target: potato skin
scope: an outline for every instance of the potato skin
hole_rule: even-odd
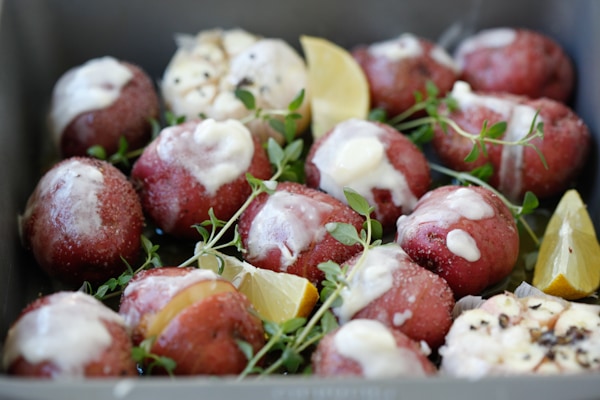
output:
[[[173,319],[158,337],[152,348],[153,353],[174,359],[178,363],[174,373],[178,375],[228,375],[240,373],[245,367],[248,361],[246,357],[240,350],[236,340],[241,340],[250,344],[256,354],[264,344],[265,340],[264,331],[260,319],[250,311],[251,306],[246,296],[238,292],[228,292],[214,295],[193,304],[185,309]]]
[[[100,352],[95,358],[89,360],[82,368],[84,377],[107,377],[138,376],[136,365],[131,356],[132,344],[128,333],[124,326],[113,321],[103,320],[102,322],[111,337],[111,344]],[[60,367],[51,361],[44,361],[36,363],[29,362],[21,355],[7,368],[6,372],[11,375],[49,379],[54,379],[64,376],[66,371],[62,371]],[[49,305],[52,301],[54,294],[39,298],[25,307],[17,320],[13,322],[12,326],[18,323],[21,318],[30,312]],[[74,329],[71,324],[64,329]],[[105,306],[98,302],[99,307]]]
[[[216,217],[222,220],[228,220],[240,207],[251,193],[251,188],[246,179],[245,173],[241,173],[237,178],[220,186],[214,195],[209,194],[204,185],[195,178],[191,173],[181,166],[164,160],[159,157],[157,148],[161,142],[161,135],[144,150],[142,155],[133,166],[131,177],[140,197],[144,211],[163,231],[176,237],[187,239],[200,239],[199,234],[192,225],[201,223],[210,219],[208,210],[212,207]],[[253,136],[254,152],[250,165],[246,172],[260,179],[270,179],[272,169],[265,150],[260,144],[257,138]],[[190,121],[173,128],[181,133],[194,128],[198,125],[200,121]],[[178,208],[174,208],[175,203]]]
[[[400,114],[415,104],[414,93],[417,91],[426,96],[426,83],[431,80],[438,88],[440,97],[451,89],[458,76],[458,72],[449,66],[438,62],[431,56],[431,52],[436,44],[424,38],[416,38],[423,50],[420,56],[410,57],[394,60],[381,55],[372,54],[369,50],[370,46],[359,46],[352,51],[353,56],[362,68],[369,83],[372,108],[383,108],[390,117]]]
[[[461,79],[469,82],[475,90],[490,92],[505,92],[535,98],[547,97],[565,103],[569,100],[574,87],[575,75],[572,63],[559,44],[549,37],[538,32],[525,29],[511,29],[516,35],[511,43],[500,46],[478,48],[468,52],[464,50],[465,43],[486,34],[510,29],[509,28],[481,31],[458,45],[456,58],[460,57],[461,73]]]
[[[319,377],[364,377],[364,372],[362,366],[356,361],[342,354],[338,351],[334,342],[336,334],[341,330],[340,326],[323,337],[319,343],[311,358],[314,374]],[[426,375],[433,375],[438,371],[434,365],[422,352],[418,344],[403,333],[395,330],[390,330],[396,342],[397,347],[408,350],[415,356],[418,363]]]
[[[260,219],[260,212],[268,202],[270,194],[263,193],[256,198],[244,212],[239,219],[238,227],[243,246],[248,250],[242,254],[245,260],[255,266],[276,271],[283,271],[305,277],[318,287],[326,275],[316,267],[319,263],[330,260],[335,262],[342,263],[361,250],[360,245],[347,246],[339,242],[327,232],[323,232],[323,235],[312,239],[308,245],[298,251],[296,260],[289,266],[282,265],[282,249],[275,247],[271,247],[263,252],[252,252],[249,248],[250,241],[262,238],[250,236],[252,226],[257,224],[266,228],[270,237],[275,237],[282,235],[286,238],[288,228],[296,224],[305,216],[301,214],[295,214],[293,209],[288,212],[295,219],[288,219],[285,223],[271,224]],[[278,183],[275,193],[281,192],[288,193],[301,199],[311,200],[329,207],[329,211],[322,213],[317,229],[322,231],[328,222],[338,222],[351,224],[358,230],[362,229],[363,218],[348,206],[331,196],[327,194],[298,183],[290,182]]]
[[[519,238],[515,222],[510,211],[498,197],[487,189],[480,187],[443,186],[428,193],[420,199],[413,213],[409,216],[400,217],[397,224],[397,232],[395,240],[416,263],[430,270],[444,278],[452,289],[456,298],[481,293],[486,287],[499,282],[510,274],[518,256]],[[488,207],[492,214],[479,219],[469,219],[462,215],[452,217],[446,202],[459,190],[467,190],[478,194]],[[448,243],[448,233],[459,230],[465,232],[473,239],[480,254],[477,259],[470,260],[450,250]],[[473,202],[461,200],[455,207],[474,207]]]
[[[217,278],[208,272],[204,273],[193,267],[172,267],[167,266],[140,271],[131,278],[120,299],[119,314],[123,316],[130,330],[134,345],[139,345],[145,338],[148,325],[154,315],[158,312],[178,293],[193,284],[203,280]]]
[[[443,344],[444,338],[452,323],[452,312],[455,302],[452,290],[446,281],[441,277],[417,264],[399,247],[395,253],[396,267],[391,274],[393,281],[391,288],[353,315],[351,319],[373,319],[379,321],[393,330],[401,332],[417,342],[425,341],[431,349],[436,349]],[[345,264],[349,266],[348,274],[355,266],[361,254],[355,256]],[[394,248],[398,245],[388,245]],[[377,251],[376,248],[369,251]],[[394,319],[400,317],[399,321]]]
[[[142,233],[144,218],[139,199],[125,175],[109,163],[91,158],[73,157],[60,162],[44,175],[29,198],[20,222],[22,236],[25,247],[31,250],[41,268],[49,275],[65,283],[77,285],[86,280],[95,283],[102,282],[113,276],[117,275],[125,269],[122,257],[132,264],[137,260],[141,249],[140,237]],[[89,227],[80,227],[83,220],[90,216],[86,213],[83,218],[78,212],[95,207],[97,203],[96,211],[99,225],[90,232]],[[94,171],[96,176],[83,175],[82,171]],[[91,197],[89,190],[90,185],[96,188],[96,193]],[[103,183],[97,184],[96,180],[100,174]]]
[[[428,191],[431,183],[430,169],[426,158],[422,151],[405,136],[397,131],[389,125],[377,122],[369,122],[382,130],[378,138],[385,147],[385,156],[394,169],[403,175],[409,188],[416,200]],[[385,232],[390,232],[394,230],[396,221],[399,216],[411,212],[413,204],[403,204],[399,206],[393,203],[392,192],[388,188],[377,187],[379,182],[374,180],[371,192],[375,202],[375,210],[372,216],[382,223]],[[324,146],[336,146],[337,142],[332,139],[335,128],[314,142],[307,156],[305,165],[306,181],[307,186],[326,191],[320,184],[322,172],[314,161],[316,153]],[[353,125],[348,121],[337,126],[352,129]],[[382,186],[386,177],[381,175]],[[337,198],[345,203],[345,198]],[[346,185],[352,187],[352,183]],[[367,193],[361,193],[364,197]]]
[[[497,188],[508,197],[515,200],[521,199],[527,191],[531,191],[539,198],[548,198],[562,192],[574,181],[581,171],[589,155],[591,135],[587,126],[571,109],[559,102],[546,98],[531,100],[521,96],[498,94],[491,95],[496,99],[506,100],[518,105],[524,105],[540,111],[538,122],[543,121],[544,138],[537,138],[531,141],[543,155],[548,167],[547,169],[533,147],[514,147],[510,149],[501,145],[487,145],[487,156],[481,153],[474,162],[465,162],[464,159],[472,149],[472,143],[449,127],[447,133],[436,127],[432,146],[443,163],[456,170],[469,171],[488,162],[494,167],[494,172],[489,181],[491,185]],[[489,127],[498,122],[505,121],[505,117],[488,108],[480,106],[473,106],[468,108],[452,112],[448,116],[465,130],[478,135],[486,119]],[[504,151],[522,151],[522,162],[520,167],[512,163],[502,165],[502,155]]]
[[[151,79],[140,67],[129,62],[121,61],[133,74],[132,79],[123,87],[117,100],[109,107],[82,113],[70,122],[61,134],[60,143],[61,154],[64,158],[74,156],[85,156],[89,147],[96,145],[102,146],[110,156],[118,151],[120,138],[124,137],[127,141],[129,150],[139,149],[148,143],[151,137],[152,127],[149,119],[159,119],[159,102],[157,94]]]

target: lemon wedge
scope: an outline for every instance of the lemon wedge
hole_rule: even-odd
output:
[[[219,265],[223,266],[221,276],[229,281],[242,293],[246,295],[256,310],[262,318],[273,322],[280,323],[296,317],[307,317],[313,309],[319,297],[316,287],[305,278],[291,274],[259,268],[233,257],[220,253],[215,254],[206,254],[201,256],[198,261],[200,268],[209,269],[219,273]]]
[[[349,52],[335,44],[322,38],[301,35],[300,40],[308,65],[308,79],[310,91],[310,99],[312,114],[312,137],[316,139],[322,136],[335,125],[340,122],[352,118],[367,119],[370,105],[370,96],[368,82],[362,69]]]
[[[596,291],[600,285],[600,248],[592,221],[580,196],[576,190],[569,190],[562,197],[547,226],[534,270],[533,285],[547,294],[558,296],[570,300],[579,299],[588,296]]]

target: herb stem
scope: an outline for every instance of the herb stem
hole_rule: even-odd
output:
[[[461,172],[455,171],[429,161],[429,167],[433,170],[454,178],[462,182],[469,182],[484,187],[492,192],[499,197],[504,204],[508,207],[515,218],[523,227],[527,233],[532,239],[537,247],[540,243],[538,238],[521,213],[522,208],[513,204],[502,194],[486,182],[466,172]]]

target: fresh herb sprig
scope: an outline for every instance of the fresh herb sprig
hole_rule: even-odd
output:
[[[176,367],[176,362],[171,358],[164,356],[160,356],[151,352],[152,346],[156,339],[155,337],[150,337],[141,342],[140,345],[132,348],[132,358],[144,371],[144,375],[152,375],[154,368],[163,368],[169,376],[174,377],[174,371]]]
[[[304,361],[303,352],[320,341],[322,337],[338,326],[331,309],[340,305],[342,301],[341,293],[364,263],[367,253],[372,247],[380,245],[382,228],[380,222],[371,218],[374,209],[362,196],[352,189],[345,187],[344,192],[349,206],[366,219],[363,228],[358,232],[354,226],[346,223],[328,223],[326,227],[327,231],[340,242],[350,246],[358,244],[362,245],[363,250],[353,269],[347,275],[347,266],[342,267],[333,261],[322,262],[318,267],[325,273],[325,279],[322,283],[323,287],[320,296],[321,304],[308,321],[303,318],[295,318],[280,324],[265,321],[264,326],[269,339],[260,351],[255,354],[251,354],[251,347],[241,344],[242,349],[249,359],[247,366],[237,378],[242,379],[251,374],[268,375],[279,371],[283,368],[286,372],[295,373]],[[259,366],[260,361],[273,352],[279,356],[265,368]]]
[[[534,140],[538,138],[544,139],[543,122],[538,120],[539,109],[535,114],[526,135],[514,141],[501,139],[507,128],[507,121],[501,121],[491,125],[485,120],[478,134],[468,132],[448,116],[448,112],[458,110],[458,103],[449,93],[444,97],[439,97],[439,90],[432,81],[428,81],[426,85],[426,91],[425,95],[419,92],[415,93],[415,104],[402,113],[387,120],[385,112],[378,109],[371,112],[369,118],[383,122],[393,126],[400,131],[410,131],[409,137],[415,144],[420,145],[433,140],[435,127],[439,126],[444,132],[448,133],[448,128],[452,128],[457,134],[469,140],[472,145],[471,151],[464,158],[464,162],[473,162],[481,155],[487,156],[487,145],[520,146],[534,148],[545,168],[548,168],[544,155],[535,144]],[[426,112],[427,116],[410,119],[422,112]]]
[[[159,246],[154,244],[146,237],[142,235],[141,240],[142,247],[146,255],[145,261],[135,271],[128,262],[123,259],[127,269],[116,278],[111,278],[94,290],[91,282],[85,281],[81,289],[80,290],[93,296],[100,300],[106,300],[120,295],[125,287],[134,275],[146,269],[160,267],[163,265],[160,257],[158,253]]]
[[[428,163],[431,169],[453,178],[463,184],[472,184],[484,187],[492,192],[501,199],[501,200],[510,210],[514,218],[520,223],[527,233],[532,239],[536,246],[539,246],[540,242],[537,236],[526,220],[525,216],[534,212],[539,207],[539,200],[533,193],[529,191],[525,193],[522,204],[518,205],[514,204],[501,193],[482,179],[470,172],[459,172],[431,162]]]
[[[254,112],[239,121],[245,124],[255,120],[260,120],[267,121],[271,128],[282,135],[286,143],[290,143],[294,141],[297,131],[297,120],[301,119],[302,115],[297,112],[304,100],[305,94],[304,89],[300,90],[293,100],[288,105],[286,109],[264,109],[257,107],[257,103],[255,97],[248,89],[237,88],[234,93],[237,99],[241,101],[247,110]]]

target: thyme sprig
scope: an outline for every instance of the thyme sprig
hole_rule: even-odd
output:
[[[522,205],[516,205],[509,200],[501,193],[486,182],[470,172],[459,172],[431,162],[428,163],[431,169],[453,178],[464,184],[473,184],[484,187],[492,192],[501,199],[504,204],[509,208],[514,218],[520,223],[527,233],[532,239],[537,247],[541,242],[526,220],[524,216],[534,212],[539,205],[539,201],[535,195],[531,191],[525,192]]]
[[[303,88],[288,105],[286,109],[263,109],[257,106],[256,100],[253,94],[248,89],[237,88],[234,93],[236,97],[242,102],[247,110],[253,112],[239,121],[246,124],[252,121],[257,120],[267,121],[271,127],[282,135],[287,143],[293,142],[297,132],[297,121],[303,117],[297,111],[304,101],[305,92]]]
[[[130,264],[124,259],[122,259],[126,266],[126,270],[117,277],[111,278],[94,290],[92,285],[89,281],[85,281],[80,290],[88,294],[92,295],[96,298],[103,301],[120,295],[133,276],[142,271],[147,269],[160,267],[163,265],[160,257],[158,253],[159,245],[155,245],[146,237],[142,234],[141,239],[142,248],[146,255],[145,260],[135,271]]]
[[[467,131],[449,117],[449,113],[458,109],[458,103],[449,92],[445,97],[439,97],[439,90],[432,81],[428,81],[426,85],[426,91],[425,95],[419,92],[415,92],[415,104],[402,113],[387,120],[384,110],[375,110],[370,113],[370,119],[388,123],[400,131],[411,131],[409,135],[412,141],[419,145],[429,142],[433,139],[435,126],[439,126],[444,132],[448,133],[448,128],[452,128],[457,134],[469,140],[472,145],[471,151],[464,158],[464,162],[474,162],[481,154],[487,157],[487,145],[516,146],[530,147],[535,150],[545,168],[549,168],[544,156],[533,140],[538,138],[543,139],[544,135],[543,128],[543,122],[539,121],[539,109],[534,115],[527,134],[516,140],[506,140],[501,138],[506,132],[508,126],[506,121],[501,121],[491,125],[485,119],[479,132],[475,134]],[[421,112],[426,112],[427,116],[412,119]]]
[[[154,368],[160,367],[166,371],[169,376],[174,377],[174,371],[176,367],[176,362],[171,358],[164,356],[160,356],[151,352],[152,345],[153,345],[157,337],[151,337],[142,341],[139,346],[132,347],[132,358],[144,371],[144,375],[152,375]]]
[[[263,348],[254,355],[249,350],[248,346],[242,344],[241,347],[249,359],[247,366],[237,378],[242,379],[251,374],[257,373],[261,376],[268,375],[283,369],[287,372],[295,373],[304,361],[303,352],[317,343],[324,336],[339,325],[331,310],[342,303],[341,293],[364,263],[368,250],[381,244],[380,234],[382,230],[379,222],[370,217],[374,209],[362,196],[352,189],[346,187],[343,192],[350,207],[365,218],[365,223],[359,233],[352,224],[331,222],[326,225],[327,231],[340,242],[347,245],[362,244],[363,250],[353,269],[347,275],[347,266],[342,267],[333,261],[329,261],[319,264],[318,268],[325,272],[325,276],[320,296],[321,304],[308,321],[303,318],[295,318],[279,324],[268,321],[264,321],[265,330],[269,339]],[[268,355],[276,352],[279,356],[265,368],[259,366],[260,361]]]

